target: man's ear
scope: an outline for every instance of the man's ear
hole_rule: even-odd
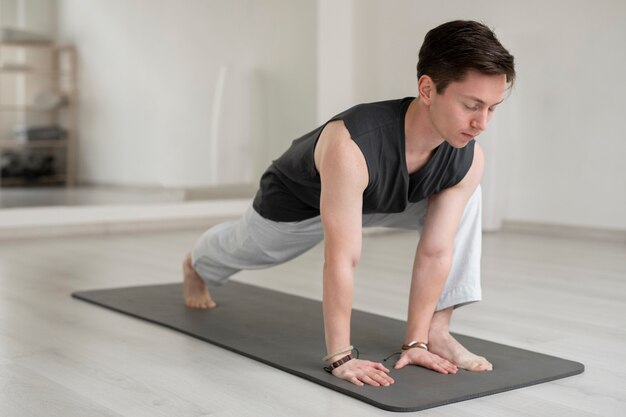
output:
[[[434,95],[436,91],[436,87],[434,82],[430,76],[426,75],[422,75],[418,81],[418,93],[421,101],[426,105],[430,105],[431,99],[433,95]]]

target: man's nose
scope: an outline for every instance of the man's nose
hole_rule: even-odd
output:
[[[489,120],[489,111],[485,110],[476,115],[477,116],[473,119],[471,124],[472,128],[482,131],[486,130]]]

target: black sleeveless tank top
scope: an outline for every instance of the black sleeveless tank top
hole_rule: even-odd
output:
[[[369,175],[369,182],[363,194],[363,214],[376,213],[396,213],[404,211],[408,204],[420,201],[444,189],[454,186],[462,180],[472,165],[475,140],[459,150],[444,142],[436,148],[427,163],[412,175],[408,173],[405,156],[405,115],[413,96],[402,99],[357,105],[330,119],[327,123],[295,140],[287,151],[270,165],[260,180],[260,187],[253,202],[253,208],[263,217],[274,221],[285,222],[302,221],[319,215],[321,182],[314,160],[314,148],[323,129],[330,121],[342,120],[353,139],[363,153],[366,161]]]

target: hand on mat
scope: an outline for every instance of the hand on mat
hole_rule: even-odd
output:
[[[389,370],[380,363],[358,359],[352,359],[332,371],[332,374],[337,377],[353,383],[358,386],[362,386],[366,384],[374,386],[388,386],[394,383],[394,381],[388,374]]]
[[[416,365],[445,374],[455,374],[458,370],[456,365],[445,359],[424,349],[415,348],[403,351],[401,357],[394,366],[395,369],[400,369],[407,365]]]

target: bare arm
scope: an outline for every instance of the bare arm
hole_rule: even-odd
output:
[[[452,262],[455,236],[466,205],[482,178],[483,166],[483,155],[481,147],[476,144],[472,166],[464,178],[460,183],[429,198],[425,222],[421,238],[416,250],[409,299],[409,308],[406,335],[406,342],[414,340],[427,342],[432,318],[440,295],[449,273]],[[396,365],[396,369],[410,363],[418,364],[441,372],[445,370],[434,364],[442,362],[433,360],[433,355],[421,349],[412,349],[405,352]]]
[[[328,353],[336,352],[350,345],[350,323],[352,307],[353,283],[354,271],[360,258],[362,234],[362,196],[369,179],[365,158],[341,121],[329,123],[323,131],[315,150],[315,162],[321,178],[321,193],[320,206],[321,218],[324,230],[323,308],[326,343]],[[354,359],[333,371],[334,375],[358,385],[387,385],[393,382],[386,374],[387,370],[380,364]],[[346,353],[329,358],[329,362],[336,361]]]

